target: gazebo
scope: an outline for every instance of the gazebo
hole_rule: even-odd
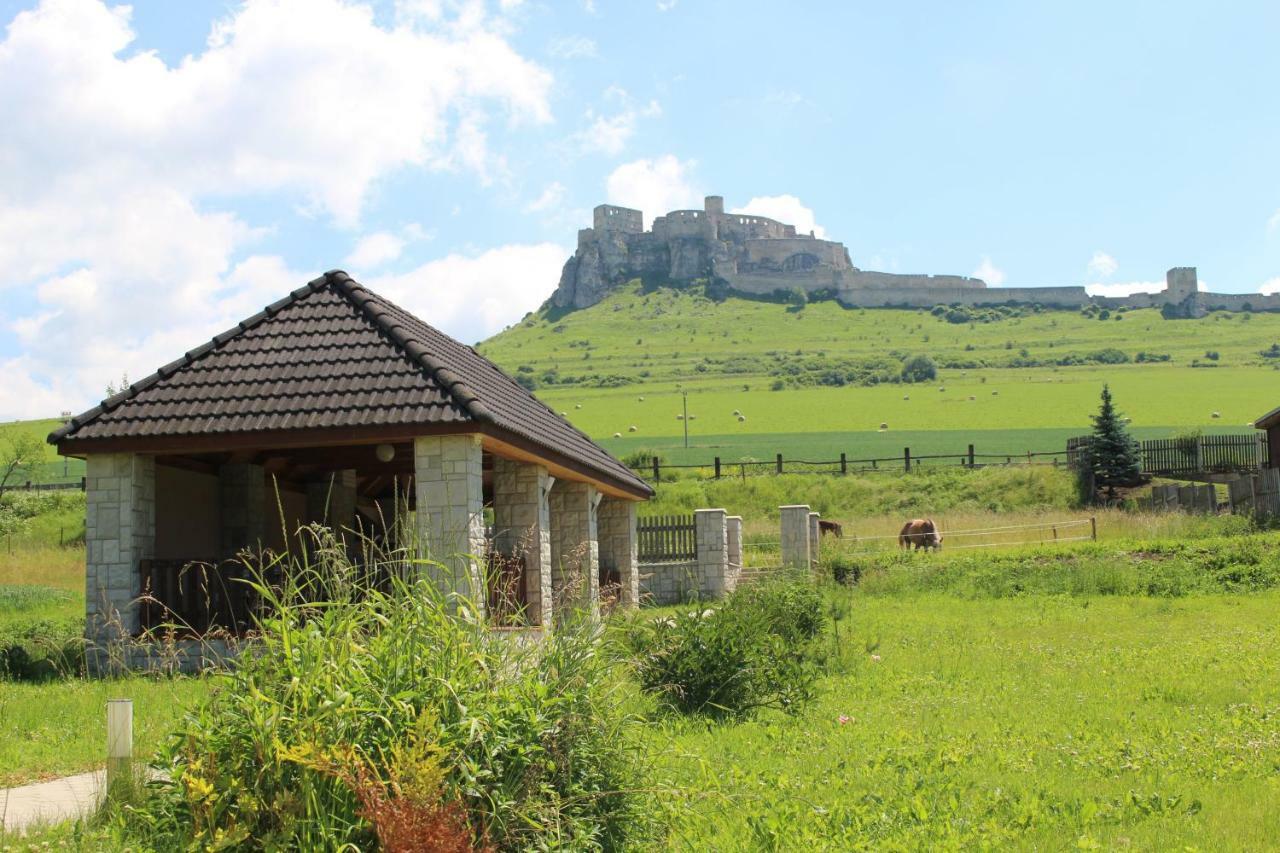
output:
[[[498,563],[513,571],[524,624],[549,626],[557,587],[574,571],[595,603],[602,578],[616,583],[621,604],[637,604],[636,508],[653,490],[631,471],[482,356],[357,283],[341,271],[327,273],[67,423],[48,437],[61,454],[86,459],[86,632],[90,641],[143,631],[153,618],[140,596],[207,628],[235,629],[240,625],[227,600],[198,600],[177,578],[191,564],[220,565],[244,552],[281,552],[298,546],[294,533],[313,521],[337,530],[367,529],[406,506],[413,514],[417,544],[442,566],[440,583],[481,606],[490,598],[485,568]]]

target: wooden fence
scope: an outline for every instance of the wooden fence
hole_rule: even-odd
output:
[[[697,554],[694,516],[690,514],[640,517],[637,524],[638,563],[674,562],[696,559]]]
[[[1170,476],[1194,474],[1246,472],[1266,467],[1269,463],[1268,447],[1260,432],[1247,434],[1212,435],[1183,438],[1145,440],[1139,443],[1143,473]],[[1070,464],[1076,465],[1082,462],[1091,437],[1083,436],[1067,440],[1067,457]]]
[[[791,474],[821,474],[844,475],[856,473],[912,471],[928,467],[948,467],[953,466],[971,468],[1014,465],[1059,465],[1065,463],[1068,453],[1063,451],[1003,453],[978,453],[972,443],[963,451],[946,454],[914,454],[910,447],[904,447],[901,455],[871,458],[849,458],[847,453],[841,453],[838,459],[814,460],[787,458],[780,452],[771,460],[722,460],[719,455],[704,463],[670,464],[654,456],[647,465],[632,467],[635,472],[651,483],[660,483],[664,477],[669,481],[674,471],[692,471],[697,476],[709,479],[732,477],[744,479],[749,476]]]

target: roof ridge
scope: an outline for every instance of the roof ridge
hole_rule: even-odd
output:
[[[46,438],[47,443],[55,444],[81,427],[114,410],[143,391],[174,374],[180,369],[197,361],[270,318],[283,309],[305,297],[322,289],[328,284],[328,276],[322,276],[297,289],[199,346],[186,352],[183,356],[161,367],[156,371],[106,399],[90,409],[70,419],[66,424],[50,433]]]
[[[413,331],[400,324],[387,308],[392,305],[370,291],[342,270],[330,270],[324,277],[335,290],[354,306],[378,329],[388,336],[406,355],[411,361],[422,369],[444,390],[460,409],[475,420],[494,423],[495,419],[478,394],[452,370],[438,360],[423,342],[414,337]]]

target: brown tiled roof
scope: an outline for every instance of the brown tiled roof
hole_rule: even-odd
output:
[[[642,496],[653,492],[641,479],[482,356],[357,283],[339,270],[324,275],[71,421],[48,437],[50,442],[275,432],[282,430],[464,424],[489,425],[497,433],[508,432],[589,468]]]
[[[1280,408],[1276,408],[1259,418],[1254,422],[1254,426],[1258,429],[1267,429],[1280,424]]]

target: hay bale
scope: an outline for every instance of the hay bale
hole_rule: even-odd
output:
[[[613,435],[614,438],[620,438],[622,434],[619,432],[615,432]]]
[[[1221,414],[1217,411],[1213,411],[1211,415],[1212,418],[1216,419],[1221,418]]]
[[[968,398],[969,401],[974,401],[976,400],[976,396],[972,395],[969,395]]]
[[[681,414],[679,414],[675,416],[677,421],[684,420],[684,416]]]
[[[946,391],[946,387],[944,386],[940,386],[938,390],[940,391],[938,392],[944,392]]]
[[[579,409],[579,411],[582,407],[582,405],[580,404],[575,404],[575,409]]]
[[[644,396],[640,396],[639,398],[638,396],[638,402],[643,402],[645,401],[645,397]]]
[[[629,432],[637,432],[637,428],[638,429],[635,425],[631,425],[628,429]]]
[[[746,419],[745,415],[744,415],[739,414],[737,418],[738,422],[742,423],[746,421]]]
[[[888,426],[887,422],[882,422],[879,427],[880,431],[884,431],[888,430],[889,426]]]
[[[904,401],[908,401],[910,400],[910,396],[908,395],[904,395],[903,398]]]
[[[990,393],[992,393],[992,396],[997,396],[999,395],[999,391],[998,390],[994,390]]]

